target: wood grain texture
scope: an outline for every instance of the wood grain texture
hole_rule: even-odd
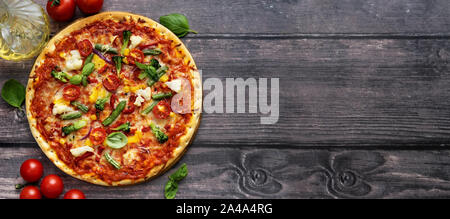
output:
[[[450,152],[448,148],[450,132],[450,40],[450,0],[343,0],[339,1],[325,0],[166,0],[138,0],[130,1],[106,0],[102,11],[128,11],[149,17],[157,21],[161,15],[177,12],[185,14],[198,34],[190,34],[183,39],[203,74],[203,79],[217,78],[225,85],[226,78],[280,78],[280,119],[275,125],[260,125],[261,113],[253,114],[222,113],[204,114],[195,141],[180,162],[188,163],[189,175],[181,184],[177,198],[446,198],[450,198]],[[19,193],[13,185],[22,182],[18,172],[20,164],[27,158],[38,158],[44,162],[45,174],[56,173],[63,177],[66,189],[77,188],[83,190],[89,198],[163,198],[163,186],[172,170],[157,179],[140,185],[118,188],[106,188],[85,183],[63,174],[40,151],[30,133],[24,112],[7,105],[4,101],[0,101],[0,198],[17,198]],[[0,86],[10,77],[25,83],[34,60],[11,62],[0,60]],[[52,35],[71,22],[56,23],[51,21]],[[35,0],[44,7],[47,0]],[[77,8],[76,18],[84,17]]]
[[[260,125],[260,118],[264,114],[212,113],[204,113],[195,143],[199,145],[242,145],[323,146],[444,146],[448,144],[450,129],[450,76],[448,72],[450,62],[450,40],[405,40],[307,39],[262,40],[258,39],[185,39],[186,43],[203,74],[203,81],[217,77],[226,88],[226,78],[280,78],[280,118],[275,125]],[[0,127],[0,142],[7,143],[18,142],[34,142],[23,113],[1,102],[0,107],[0,123],[5,125]],[[24,62],[22,67],[16,63],[0,61],[1,68],[10,73],[0,75],[0,84],[12,77],[25,83],[32,62]],[[205,95],[209,94],[210,90],[205,90]]]
[[[177,198],[284,198],[443,198],[450,198],[450,171],[446,167],[450,161],[450,155],[448,151],[374,151],[311,150],[273,149],[249,148],[244,149],[234,148],[204,148],[192,147],[175,168],[186,162],[190,171],[188,177],[180,183]],[[173,170],[152,181],[134,186],[111,188],[91,185],[64,174],[53,165],[38,148],[36,144],[32,147],[20,148],[0,148],[0,162],[11,165],[0,165],[0,198],[17,198],[19,193],[14,187],[14,183],[22,183],[18,170],[21,162],[30,157],[39,158],[44,164],[45,174],[55,173],[63,177],[66,191],[72,188],[77,188],[83,190],[89,198],[163,198],[163,188],[168,176]]]
[[[380,34],[434,35],[439,34],[450,35],[450,3],[446,0],[371,0],[367,1],[357,0],[246,0],[229,0],[225,1],[209,0],[136,0],[130,1],[106,0],[102,11],[127,11],[137,13],[158,20],[160,16],[175,12],[184,14],[188,17],[193,29],[198,31],[200,35],[189,35],[188,37],[202,36],[212,34],[258,34],[275,34],[279,35],[288,34],[309,34],[313,33],[326,34],[332,33],[345,34],[351,33]],[[57,31],[68,23],[52,23],[52,31]],[[40,5],[45,6],[47,0],[36,0]],[[83,17],[82,13],[77,9],[76,18]]]

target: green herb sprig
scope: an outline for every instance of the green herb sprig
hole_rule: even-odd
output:
[[[166,199],[174,199],[178,190],[178,183],[188,175],[188,171],[187,166],[184,162],[182,165],[176,172],[169,176],[169,180],[166,184],[164,190]]]

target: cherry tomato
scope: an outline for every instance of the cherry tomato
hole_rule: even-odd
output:
[[[80,96],[81,93],[80,88],[74,85],[67,85],[63,90],[63,98],[69,101],[72,101],[76,99]]]
[[[103,85],[108,91],[113,92],[120,86],[120,79],[114,74],[110,74],[104,79],[103,80]]]
[[[106,137],[106,132],[102,127],[98,127],[98,128],[93,129],[90,134],[89,138],[91,142],[95,145],[101,145],[104,141]]]
[[[76,3],[77,5],[83,13],[87,14],[91,14],[99,12],[101,9],[103,4],[103,0],[77,0]]]
[[[39,160],[33,159],[29,159],[22,163],[22,164],[20,168],[20,174],[25,181],[30,182],[35,182],[39,180],[42,177],[43,173],[43,166]]]
[[[77,47],[81,55],[85,57],[91,54],[93,50],[93,48],[91,42],[88,40],[86,39],[77,43]]]
[[[162,100],[154,107],[152,111],[153,111],[154,116],[159,119],[164,119],[168,117],[171,111],[171,110],[170,106],[168,102],[164,100]]]
[[[62,193],[64,186],[62,180],[59,176],[52,174],[51,174],[44,177],[40,185],[41,191],[44,196],[48,198],[56,198]]]
[[[130,55],[126,56],[129,63],[131,64],[135,64],[136,61],[142,63],[143,58],[144,60],[144,55],[142,51],[138,49],[132,49],[129,53],[129,54]]]
[[[21,191],[20,195],[20,199],[41,199],[42,197],[38,187],[34,186],[27,186]]]
[[[75,12],[76,6],[75,0],[49,0],[46,5],[46,9],[50,17],[56,21],[66,21],[70,20],[73,16]]]
[[[64,197],[62,198],[67,199],[85,199],[85,197],[84,193],[80,190],[76,189],[72,189],[65,193]]]
[[[133,112],[134,112],[135,108],[134,102],[135,102],[137,97],[136,94],[132,93],[130,97],[126,107],[122,112],[125,114],[129,114]]]

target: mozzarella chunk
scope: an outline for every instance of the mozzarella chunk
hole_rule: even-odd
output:
[[[94,152],[94,149],[92,147],[88,146],[83,146],[81,147],[70,149],[70,153],[71,152],[73,156],[77,157],[82,155],[87,152]]]
[[[133,35],[133,36],[130,37],[131,44],[130,44],[129,48],[132,49],[138,46],[142,41],[143,40],[142,37]]]
[[[142,96],[145,100],[150,100],[151,98],[151,89],[152,88],[148,87],[144,89],[140,89],[136,91],[136,93],[138,96]]]
[[[73,50],[71,51],[70,52],[71,56],[66,59],[65,65],[65,69],[66,71],[77,70],[81,69],[83,62],[83,61],[80,54],[78,50]]]
[[[135,99],[134,105],[139,106],[143,105],[141,104],[146,100],[140,96],[137,96],[136,101]]]
[[[134,103],[134,105],[139,106],[141,106],[144,101],[145,103],[145,100],[150,100],[151,98],[151,89],[152,88],[148,87],[145,89],[140,89],[136,91],[137,98],[136,99]]]
[[[181,86],[182,82],[181,79],[174,79],[174,80],[166,82],[165,83],[170,89],[178,93],[181,91]]]

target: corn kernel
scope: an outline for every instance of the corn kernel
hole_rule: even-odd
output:
[[[94,114],[90,116],[90,119],[93,120],[97,120],[97,116]]]
[[[62,52],[58,55],[62,58],[65,58],[66,54]]]
[[[89,138],[85,141],[85,145],[88,146],[92,146],[93,145]]]
[[[130,90],[133,92],[135,92],[140,89],[145,89],[146,87],[146,85],[142,84],[141,85],[137,85],[137,86],[130,87]]]
[[[169,116],[170,114],[170,117],[174,117],[175,115],[175,113],[174,112],[170,112]]]
[[[126,85],[126,86],[131,84],[129,80],[125,78],[123,80],[123,84]]]
[[[122,60],[125,64],[129,64],[126,56],[125,58],[122,59],[124,60]]]
[[[127,56],[129,55],[130,51],[129,49],[125,49],[124,51],[124,55]]]
[[[165,82],[167,82],[169,78],[167,74],[164,74],[164,75],[160,77],[160,81]]]
[[[128,86],[124,86],[123,89],[124,92],[127,93],[130,91],[130,87]]]
[[[59,143],[61,144],[65,144],[66,140],[64,138],[60,138]]]

